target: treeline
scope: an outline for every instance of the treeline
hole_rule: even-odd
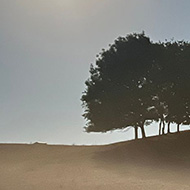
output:
[[[164,134],[166,124],[168,128],[168,133],[170,133],[170,123],[176,123],[178,133],[181,125],[190,125],[190,42],[178,41],[153,42],[143,33],[140,34],[131,34],[125,37],[120,37],[115,40],[114,44],[110,45],[108,50],[103,49],[101,53],[97,55],[95,66],[91,65],[89,79],[85,82],[86,89],[81,98],[85,111],[83,116],[88,121],[85,128],[87,132],[104,132],[116,129],[122,129],[128,127],[134,127],[135,131],[135,138],[138,138],[138,128],[140,128],[143,137],[146,137],[144,126],[149,125],[155,121],[159,123],[159,135]]]

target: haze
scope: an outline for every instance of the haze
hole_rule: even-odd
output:
[[[0,142],[28,143],[37,141],[55,144],[102,144],[125,140],[133,138],[133,130],[122,132],[118,131],[104,134],[88,134],[82,131],[86,121],[81,116],[83,112],[80,99],[85,87],[84,82],[88,78],[89,74],[90,63],[94,63],[96,56],[103,48],[107,48],[117,37],[126,35],[130,33],[144,31],[152,40],[156,41],[174,38],[176,40],[190,40],[190,27],[188,23],[190,19],[189,6],[190,8],[190,1],[186,0],[176,1],[178,0],[140,0],[61,0],[0,0],[0,87],[0,117]],[[155,135],[158,131],[157,127],[153,128],[147,127],[148,135]]]

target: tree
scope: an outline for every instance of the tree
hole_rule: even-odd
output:
[[[141,128],[142,137],[146,137],[145,131],[144,127],[154,121],[159,122],[159,135],[165,134],[165,130],[166,122],[168,125],[168,133],[170,133],[170,123],[176,123],[178,133],[180,124],[190,125],[190,76],[188,71],[190,70],[190,44],[183,41],[176,42],[154,43],[143,33],[139,34],[131,34],[125,37],[120,37],[110,46],[108,50],[103,50],[97,57],[95,66],[91,65],[90,72],[90,77],[86,82],[87,87],[81,98],[85,112],[83,116],[87,120],[87,124],[85,128],[87,132],[105,132],[116,129],[122,129],[128,127],[133,127],[135,132],[135,138],[138,138],[138,128]]]
[[[177,132],[179,132],[179,128],[180,124],[188,124],[189,110],[189,104],[188,100],[190,96],[190,88],[189,84],[190,80],[190,76],[188,72],[188,69],[190,69],[190,63],[189,65],[190,57],[189,55],[190,51],[190,44],[186,42],[182,41],[177,41],[179,42],[168,42],[165,44],[167,57],[168,57],[168,61],[165,65],[164,70],[165,68],[166,73],[164,77],[167,83],[167,87],[164,94],[163,98],[165,101],[167,105],[167,109],[168,111],[166,117],[167,122],[168,120],[168,130],[169,128],[170,123],[176,123],[177,125]],[[170,132],[170,130],[167,131]]]
[[[149,38],[143,34],[133,34],[126,37],[119,37],[115,42],[107,51],[103,50],[98,56],[95,67],[91,66],[90,72],[91,76],[86,82],[87,88],[82,96],[82,100],[85,111],[84,116],[88,121],[86,128],[87,132],[95,131],[96,132],[104,132],[116,129],[120,129],[131,126],[135,128],[135,136],[137,139],[137,128],[140,127],[142,132],[142,136],[145,137],[144,123],[145,124],[147,120],[153,120],[157,118],[156,113],[149,110],[148,108],[152,106],[152,97],[155,95],[150,88],[152,84],[150,71],[154,69],[155,62],[159,61],[163,45],[161,44],[152,43]]]

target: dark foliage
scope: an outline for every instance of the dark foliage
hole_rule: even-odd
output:
[[[142,132],[142,136],[145,137],[144,125],[147,125],[154,121],[159,122],[160,130],[160,134],[165,132],[165,124],[168,123],[168,132],[170,132],[170,123],[175,123],[179,126],[181,124],[190,125],[190,81],[190,44],[184,41],[176,42],[154,43],[143,33],[139,34],[132,34],[125,37],[119,37],[108,50],[103,50],[97,57],[95,66],[91,65],[90,72],[90,77],[85,83],[87,87],[81,98],[85,109],[84,118],[88,120],[85,128],[87,132],[104,132],[116,129],[122,129],[128,127],[135,127],[135,138],[138,138],[137,129],[139,126]]]

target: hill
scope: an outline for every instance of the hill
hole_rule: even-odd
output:
[[[156,190],[160,189],[165,190],[190,190],[190,147],[190,132],[186,131],[179,134],[173,134],[142,139],[100,146],[73,146],[40,144],[36,143],[31,145],[23,144],[0,144],[0,190],[82,190],[86,189],[93,190],[113,190],[118,189],[125,190]]]

